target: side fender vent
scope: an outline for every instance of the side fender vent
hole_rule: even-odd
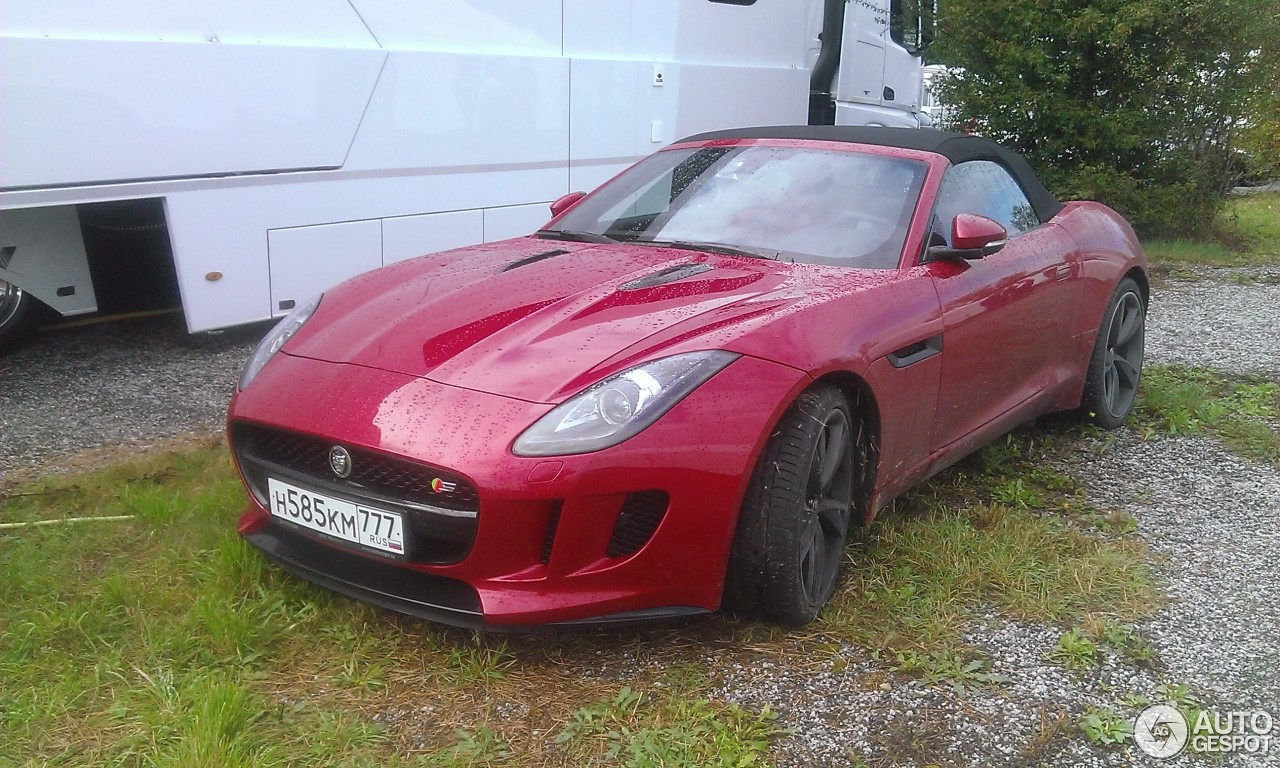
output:
[[[631,281],[620,286],[620,290],[629,291],[650,288],[670,283],[710,271],[714,269],[709,265],[701,263],[690,263],[671,267]]]

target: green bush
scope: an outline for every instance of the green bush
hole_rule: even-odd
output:
[[[1276,82],[1277,51],[1280,47],[1280,5],[1274,0],[1029,0],[1016,4],[993,4],[976,0],[947,0],[941,11],[938,58],[956,70],[939,84],[943,100],[949,107],[949,127],[976,132],[1007,144],[1024,153],[1059,197],[1097,199],[1123,212],[1142,235],[1193,237],[1208,233],[1228,189],[1239,173],[1241,136],[1254,140],[1273,117],[1269,112],[1269,84]]]

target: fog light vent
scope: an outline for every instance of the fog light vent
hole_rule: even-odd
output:
[[[609,558],[625,557],[635,553],[649,542],[664,516],[670,503],[668,493],[661,491],[642,491],[628,494],[625,499],[607,549],[606,554]]]

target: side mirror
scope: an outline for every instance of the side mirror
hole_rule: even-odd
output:
[[[559,216],[585,197],[585,193],[581,191],[577,191],[566,194],[550,204],[550,210],[553,218]]]
[[[999,223],[989,218],[973,214],[959,214],[953,219],[951,229],[951,246],[940,245],[928,247],[926,260],[956,259],[975,260],[996,253],[1004,247],[1007,241],[1007,232]]]

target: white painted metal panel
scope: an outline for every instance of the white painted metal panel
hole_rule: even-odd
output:
[[[476,53],[559,56],[561,52],[561,0],[416,0],[412,3],[401,0],[351,0],[353,4],[383,48],[403,50],[431,50]]]
[[[288,229],[272,229],[268,234],[273,316],[287,314],[294,304],[302,302],[346,279],[381,266],[381,221],[366,220]]]
[[[806,35],[812,8],[821,8],[821,0],[772,0],[744,6],[696,0],[564,0],[564,50],[565,56],[753,66],[804,67],[809,43]]]
[[[382,225],[383,264],[387,265],[425,254],[480,243],[484,238],[484,218],[481,210],[468,210],[384,219]]]
[[[649,152],[648,141],[643,148],[638,147],[634,128],[641,119],[640,108],[645,107],[644,119],[660,117],[652,113],[645,92],[652,89],[651,64],[619,60],[574,59],[571,65],[570,117],[572,126],[569,156],[575,160],[594,158],[631,158],[642,152]]]
[[[879,104],[884,83],[884,48],[874,41],[858,40],[847,46],[841,61],[840,74],[836,95],[838,101]]]
[[[835,124],[840,125],[863,125],[908,128],[919,128],[919,121],[914,115],[900,110],[872,104],[848,103],[837,102]]]
[[[679,18],[678,0],[564,0],[564,55],[572,57],[669,61],[675,57],[677,41],[676,28]]]
[[[504,166],[532,167],[548,163],[566,163],[569,140],[569,62],[558,58],[502,56],[472,56],[450,53],[418,52],[392,52],[345,166],[350,169],[391,168],[407,169],[474,167],[481,170]]]
[[[551,218],[548,202],[529,205],[487,209],[484,212],[484,242],[491,242],[530,234],[546,224]]]
[[[190,182],[194,188],[168,193],[166,208],[188,330],[201,331],[272,317],[271,281],[267,256],[267,230],[335,222],[416,215],[425,212],[511,206],[554,199],[568,190],[568,172],[562,163],[553,167],[504,171],[384,175],[379,170],[366,173],[324,172]],[[382,246],[372,243],[358,258],[381,264]],[[210,271],[224,275],[214,283],[203,278]],[[151,185],[132,185],[139,192]]]
[[[13,249],[8,259],[1,259],[0,279],[18,286],[64,315],[75,315],[95,311],[97,307],[77,212],[73,205],[6,211],[0,211],[0,247]]]
[[[0,45],[0,187],[70,184],[96,181],[188,176],[342,165],[385,55],[382,51],[249,45],[3,38]]]
[[[922,104],[923,73],[919,57],[913,56],[900,46],[890,40],[886,40],[883,84],[894,91],[894,100],[884,100],[884,105],[910,111],[917,111]]]
[[[207,42],[215,37],[223,43],[237,43],[350,47],[377,47],[359,17],[346,0],[202,0],[198,2],[176,2],[172,0],[131,0],[112,2],[97,0],[58,0],[54,2],[32,2],[28,0],[0,0],[0,17],[3,21],[3,36],[10,37],[187,42]]]
[[[668,142],[697,132],[752,125],[797,123],[804,124],[807,118],[809,73],[805,70],[682,65],[671,69],[676,77],[674,85],[679,95],[675,125],[666,136]],[[648,132],[650,126],[639,126],[642,135]]]
[[[594,165],[570,166],[570,190],[589,192],[611,179],[633,163],[619,163],[608,165]]]
[[[675,26],[677,43],[673,59],[688,64],[730,64],[743,66],[804,67],[807,50],[808,0],[765,0],[748,6],[704,1],[682,2],[677,0],[679,16]],[[640,8],[648,8],[650,4],[641,2]]]

